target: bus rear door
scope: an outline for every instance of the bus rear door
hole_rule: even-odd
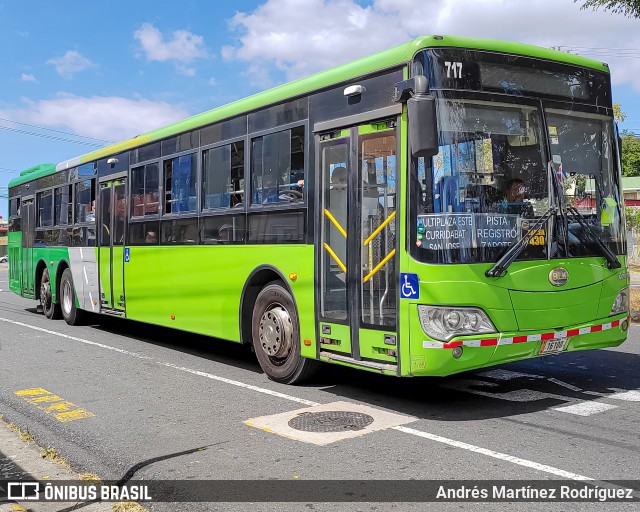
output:
[[[35,298],[35,271],[33,263],[33,252],[35,233],[35,207],[34,196],[23,198],[20,211],[21,215],[22,245],[22,256],[20,261],[22,282],[21,287],[23,296],[29,298]]]
[[[99,243],[99,274],[101,305],[101,310],[120,314],[125,312],[124,272],[125,232],[127,207],[126,202],[126,179],[122,178],[117,180],[107,181],[100,184],[99,206],[100,210],[99,224],[100,228]]]

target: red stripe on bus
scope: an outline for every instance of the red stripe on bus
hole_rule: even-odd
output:
[[[484,339],[480,340],[480,346],[482,347],[489,346],[493,346],[497,345],[498,341],[497,337],[492,339]]]
[[[529,341],[528,338],[528,336],[514,336],[513,339],[513,343],[521,343]]]
[[[620,325],[620,320],[616,320],[611,323],[612,327],[616,327]]]
[[[455,347],[463,345],[463,342],[461,341],[454,341],[452,342],[451,342],[443,344],[443,348],[455,348]]]
[[[541,334],[541,340],[545,341],[548,340],[552,339],[555,337],[555,333],[543,333],[545,334]]]
[[[567,335],[568,337],[575,336],[579,335],[579,329],[572,329],[567,331]]]
[[[602,325],[591,326],[591,332],[597,332],[602,331]]]

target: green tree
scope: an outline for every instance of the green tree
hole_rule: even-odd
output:
[[[623,131],[622,136],[621,161],[622,159],[622,174],[625,176],[640,176],[640,137],[636,136],[633,134]]]
[[[640,0],[580,0],[584,2],[582,8],[583,9],[592,8],[596,10],[601,7],[614,13],[620,13],[631,18],[640,18]],[[579,0],[574,0],[574,2],[578,2]]]
[[[640,176],[640,137],[636,136],[632,133],[623,130],[621,134],[622,143],[621,152],[622,172],[623,176]],[[613,103],[613,110],[614,118],[616,122],[623,122],[626,118],[626,114],[623,112],[619,103]],[[637,0],[639,4],[640,0]]]

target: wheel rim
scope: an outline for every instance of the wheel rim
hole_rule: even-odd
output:
[[[62,305],[64,314],[67,316],[70,314],[72,307],[72,298],[71,285],[69,281],[65,280],[62,287]]]
[[[272,358],[285,358],[289,353],[293,344],[293,329],[290,316],[286,308],[279,304],[274,304],[264,312],[260,320],[259,327],[259,334],[260,344],[265,353]]]
[[[48,273],[43,276],[41,286],[40,295],[40,299],[42,306],[45,311],[49,310],[51,306],[51,288],[50,281]]]

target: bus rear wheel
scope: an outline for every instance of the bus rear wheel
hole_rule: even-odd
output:
[[[292,295],[278,282],[273,282],[264,287],[256,298],[252,316],[252,338],[254,348],[259,364],[269,378],[279,383],[292,384],[301,382],[315,373],[319,365],[317,361],[302,357],[300,351],[299,321]]]
[[[79,325],[82,321],[84,312],[76,308],[76,298],[71,271],[67,268],[63,272],[60,284],[60,294],[59,292],[62,314],[68,325]]]
[[[45,317],[49,319],[56,319],[60,318],[60,305],[53,301],[50,274],[47,268],[44,268],[41,278],[40,293],[40,302],[42,306]]]

